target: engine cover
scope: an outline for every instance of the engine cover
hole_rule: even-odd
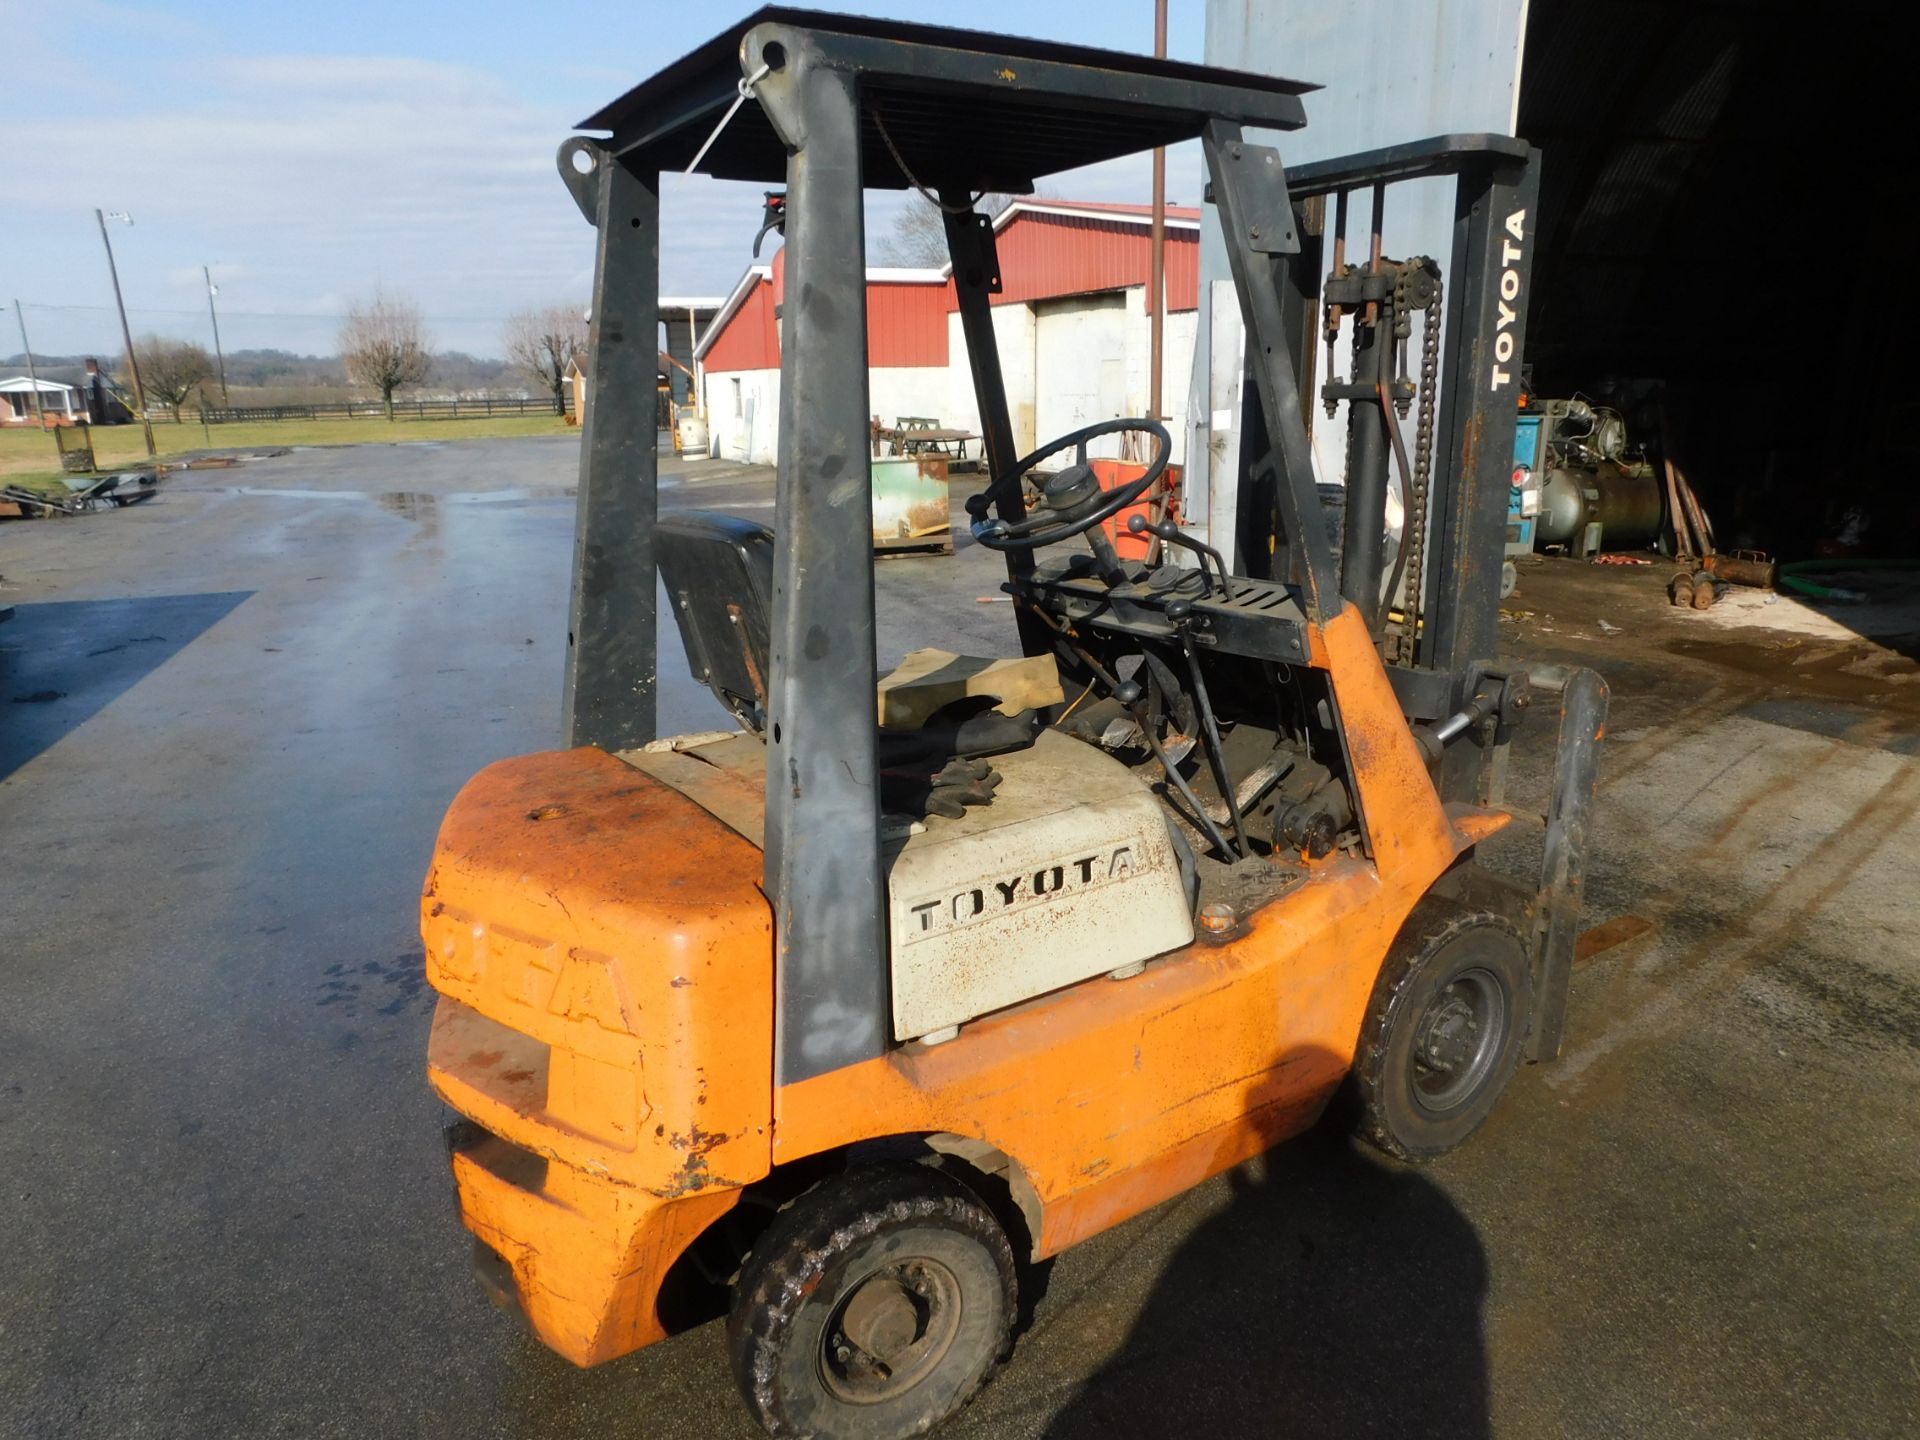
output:
[[[1191,900],[1159,800],[1124,764],[1078,740],[1047,730],[1031,748],[994,759],[1003,777],[992,805],[970,808],[962,819],[930,818],[925,829],[886,846],[890,903],[893,1033],[900,1040],[927,1036],[1056,989],[1152,958],[1192,942]]]

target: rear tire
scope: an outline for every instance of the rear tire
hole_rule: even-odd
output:
[[[736,1380],[754,1416],[772,1437],[813,1436],[825,1440],[887,1440],[926,1433],[963,1407],[991,1376],[1006,1352],[1017,1301],[1014,1260],[1006,1235],[991,1213],[964,1185],[922,1164],[861,1167],[834,1177],[786,1205],[755,1245],[736,1284],[727,1337]]]
[[[1525,944],[1511,922],[1489,911],[1467,910],[1431,896],[1416,906],[1393,946],[1379,976],[1362,1029],[1353,1075],[1360,1105],[1358,1133],[1382,1151],[1403,1160],[1424,1161],[1454,1149],[1479,1129],[1498,1101],[1520,1063],[1531,1019],[1532,969]]]

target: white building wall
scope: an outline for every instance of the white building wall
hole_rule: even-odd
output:
[[[707,371],[704,376],[711,456],[742,463],[775,464],[777,453],[780,371],[776,368],[747,371]]]
[[[1043,446],[1063,435],[1125,414],[1128,400],[1127,353],[1134,348],[1128,329],[1126,292],[1112,291],[1036,302],[1036,426]],[[1089,453],[1110,458],[1120,454],[1119,436],[1094,442]],[[1070,454],[1057,463],[1071,461]]]
[[[869,412],[890,427],[905,415],[937,417],[944,426],[979,433],[980,419],[958,313],[949,315],[949,364],[944,367],[882,367],[869,371]],[[711,455],[736,463],[774,464],[777,458],[780,375],[776,368],[747,371],[708,371],[703,375]],[[993,307],[993,321],[1016,447],[1024,455],[1055,436],[1037,434],[1039,377],[1036,372],[1036,312],[1031,304],[1017,303]],[[1105,360],[1117,359],[1124,365],[1124,398],[1116,414],[1146,413],[1150,325],[1144,311],[1144,286],[1128,289],[1121,344],[1115,356],[1084,355],[1076,363],[1092,367],[1093,385]],[[1196,318],[1192,311],[1170,313],[1166,329],[1165,401],[1171,408],[1175,463],[1182,463],[1186,405],[1181,380],[1191,370]]]
[[[1172,444],[1172,463],[1185,465],[1189,376],[1191,372],[1196,331],[1196,311],[1168,311],[1163,340],[1162,405]],[[1146,309],[1146,286],[1126,290],[1127,396],[1125,415],[1143,416],[1150,412],[1152,320]]]
[[[976,428],[954,417],[954,400],[950,366],[918,367],[882,367],[869,370],[869,410],[884,426],[893,427],[904,416],[936,418],[942,426],[954,428]]]
[[[1007,395],[1015,448],[1023,455],[1035,448],[1035,317],[1033,308],[1023,302],[992,307],[993,326]],[[980,432],[980,415],[959,313],[949,313],[948,404],[944,413],[948,426]]]

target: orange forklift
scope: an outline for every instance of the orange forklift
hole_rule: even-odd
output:
[[[1302,83],[1045,42],[778,8],[758,12],[606,107],[560,148],[560,173],[599,236],[565,690],[566,749],[496,763],[470,781],[445,819],[422,900],[428,975],[438,993],[428,1077],[451,1109],[452,1171],[483,1279],[558,1353],[592,1366],[724,1313],[733,1370],[755,1418],[774,1436],[889,1437],[923,1433],[963,1406],[1009,1352],[1025,1269],[1303,1131],[1344,1088],[1364,1137],[1406,1161],[1442,1154],[1477,1130],[1521,1063],[1559,1053],[1606,688],[1587,670],[1541,679],[1497,658],[1495,623],[1537,186],[1536,156],[1505,136],[1452,136],[1296,169],[1248,135],[1304,125]],[[1148,493],[1174,454],[1168,429],[1149,417],[1102,423],[1018,456],[992,325],[1000,269],[979,192],[1028,190],[1046,175],[1198,137],[1246,335],[1231,559],[1189,525],[1130,517],[1162,544],[1151,559],[1120,557],[1108,522]],[[915,187],[942,208],[990,476],[965,504],[976,544],[1005,554],[1009,656],[946,658],[883,682],[878,673],[870,524],[863,189]],[[786,188],[776,523],[657,509],[655,407],[660,174],[680,170]],[[1476,863],[1476,849],[1512,819],[1501,798],[1510,733],[1545,688],[1559,696],[1558,744],[1538,883],[1515,883]],[[738,722],[732,732],[656,737],[656,594],[666,595],[693,671]],[[1385,258],[1376,237],[1389,186],[1450,176],[1458,218],[1446,260]],[[1315,483],[1308,436],[1316,350],[1351,327],[1351,365],[1319,388],[1330,412],[1346,403],[1349,471],[1337,505]],[[1103,490],[1089,456],[1130,431],[1151,455],[1139,479]],[[1375,239],[1365,262],[1346,262],[1348,194],[1372,195]],[[1396,546],[1385,501],[1397,477],[1406,519]],[[1425,357],[1418,380],[1399,374],[1418,324]],[[1397,423],[1419,405],[1414,459]]]

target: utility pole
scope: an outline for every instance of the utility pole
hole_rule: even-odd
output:
[[[30,381],[32,388],[35,414],[43,431],[47,429],[44,405],[38,386],[37,376],[20,301],[16,297],[14,304]]]
[[[124,340],[129,368],[144,434],[146,449],[150,459],[157,453],[144,398],[144,394],[114,258],[102,210],[96,208],[96,218],[105,248]],[[123,212],[115,212],[114,218],[131,225],[133,217]]]
[[[224,358],[222,352],[214,301],[218,289],[211,280],[209,267],[203,265],[203,274],[205,278],[208,295],[210,317],[216,353],[223,405],[228,404],[227,382],[224,371]]]
[[[1164,147],[1155,147],[1152,158],[1152,202],[1150,276],[1150,377],[1149,416],[1157,420],[1164,419],[1163,398],[1164,341],[1166,297],[1165,274],[1166,207]],[[1168,10],[1167,0],[1155,0],[1155,58],[1165,58],[1167,50]]]

